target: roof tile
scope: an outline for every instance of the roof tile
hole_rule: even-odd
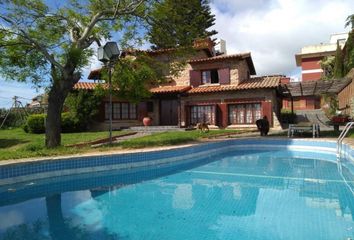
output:
[[[274,88],[278,87],[280,83],[280,81],[283,76],[265,76],[261,77],[256,77],[248,79],[237,85],[218,85],[212,86],[214,85],[206,86],[200,86],[192,89],[187,92],[191,94],[200,93],[207,93],[216,92],[231,91],[242,90],[253,89]]]

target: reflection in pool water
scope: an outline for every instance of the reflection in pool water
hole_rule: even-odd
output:
[[[2,187],[0,194],[0,239],[274,239],[343,239],[354,238],[354,197],[351,191],[354,181],[352,173],[344,165],[340,170],[335,162],[307,159],[300,153],[282,151],[274,152],[270,151],[255,153],[231,153],[178,166],[168,166],[126,171],[116,171],[67,177]],[[9,188],[17,191],[8,191]]]

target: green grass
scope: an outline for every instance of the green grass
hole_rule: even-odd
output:
[[[198,131],[181,131],[158,133],[138,138],[136,138],[124,141],[111,147],[105,146],[93,149],[89,146],[83,147],[69,147],[68,145],[96,140],[108,137],[107,132],[98,132],[70,133],[62,134],[62,142],[63,146],[52,149],[45,148],[44,143],[44,134],[32,134],[26,133],[21,129],[13,129],[9,130],[0,130],[0,160],[47,156],[53,156],[75,154],[96,151],[105,151],[113,149],[128,148],[141,148],[182,144],[198,141],[204,138],[211,138],[220,135],[234,135],[245,131],[233,130],[213,130],[206,133],[202,133]],[[333,131],[321,131],[321,138],[328,137],[336,138],[340,134]],[[117,131],[112,134],[115,136],[127,133],[126,131]],[[348,137],[354,138],[354,129],[349,132]],[[278,136],[287,136],[286,131]]]
[[[25,133],[22,129],[18,129],[4,130],[0,130],[0,160],[9,159],[27,158],[29,157],[48,156],[63,155],[79,153],[90,151],[93,150],[89,147],[78,148],[74,147],[65,147],[68,145],[91,141],[100,139],[108,137],[108,132],[95,132],[73,133],[66,133],[62,134],[62,146],[54,149],[45,149],[44,144],[45,139],[44,134],[35,134]],[[127,133],[124,131],[117,131],[113,133],[113,136]]]
[[[164,146],[180,144],[186,143],[199,140],[199,139],[211,137],[219,135],[230,134],[240,133],[240,131],[234,130],[212,130],[206,133],[201,132],[196,130],[192,131],[180,131],[168,132],[158,133],[138,138],[127,140],[118,144],[118,146],[125,148],[141,148],[159,146]]]

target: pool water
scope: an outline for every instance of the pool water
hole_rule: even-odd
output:
[[[48,180],[42,180],[2,187],[0,191],[0,239],[124,239],[128,240],[169,239],[242,239],[263,240],[292,239],[297,240],[354,239],[354,195],[354,177],[349,169],[330,160],[335,156],[317,156],[324,159],[310,159],[302,152],[277,151],[243,152],[238,151],[207,158],[188,164],[164,166],[125,171],[117,171],[64,177]]]

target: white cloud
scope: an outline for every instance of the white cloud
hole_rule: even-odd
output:
[[[354,12],[354,5],[352,0],[338,0],[334,1],[316,0],[309,1],[305,0],[266,0],[244,1],[238,0],[234,1],[220,0],[214,0],[211,5],[212,11],[216,16],[216,25],[213,27],[220,33],[216,36],[226,40],[228,53],[251,52],[255,66],[258,75],[275,74],[289,74],[296,69],[295,59],[294,55],[300,51],[301,47],[322,42],[328,42],[330,34],[346,31],[344,25],[346,17]]]
[[[43,92],[43,90],[37,91],[36,89],[32,88],[30,84],[22,83],[14,81],[4,81],[6,80],[0,78],[0,108],[7,108],[11,107],[13,102],[12,97],[17,96],[21,97],[20,101],[21,101],[23,105],[24,105],[29,102],[33,97]]]

